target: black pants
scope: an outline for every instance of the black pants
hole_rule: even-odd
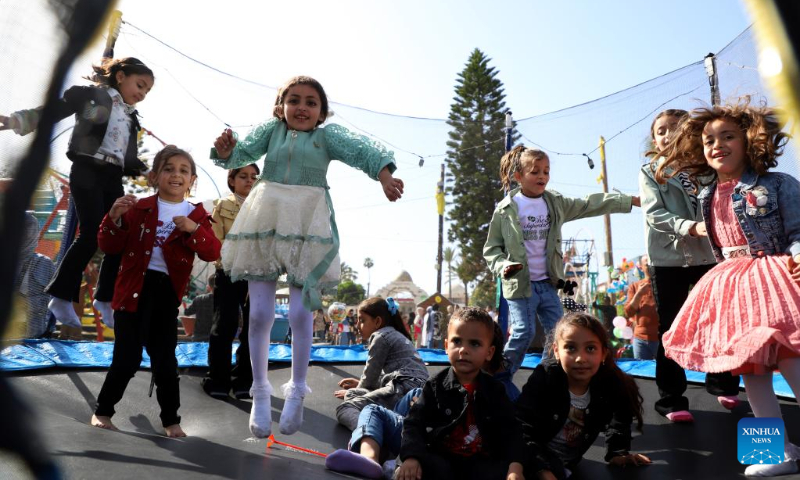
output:
[[[501,480],[506,478],[509,466],[505,461],[481,454],[477,454],[467,457],[449,453],[439,453],[439,454],[427,456],[420,462],[422,470],[422,480],[429,480],[456,479],[463,480]]]
[[[112,417],[115,412],[114,407],[121,399],[130,380],[139,369],[142,358],[142,347],[147,349],[156,386],[157,400],[161,409],[160,417],[164,427],[180,423],[180,417],[177,413],[180,405],[179,382],[175,352],[177,341],[177,318],[179,302],[169,278],[165,273],[149,270],[146,273],[136,312],[115,311],[115,341],[112,362],[97,401],[96,415]]]
[[[124,194],[122,183],[122,168],[90,157],[77,157],[73,162],[70,174],[70,186],[71,196],[76,208],[79,222],[79,233],[65,254],[54,276],[46,290],[50,295],[65,300],[78,301],[83,272],[89,262],[98,249],[97,235],[100,223],[115,201]],[[120,255],[106,255],[101,267],[95,299],[102,301],[111,301],[113,297],[114,284],[121,260]]]
[[[213,389],[226,392],[233,388],[234,392],[240,392],[249,391],[253,381],[248,339],[249,317],[248,282],[243,280],[233,283],[228,275],[218,269],[216,273],[214,295],[214,316],[210,334],[208,355],[209,369],[208,377],[212,380]],[[231,369],[231,346],[238,328],[240,308],[242,313],[243,325],[239,336],[240,344],[236,352],[236,365]]]
[[[715,265],[688,267],[653,267],[653,284],[659,319],[659,338],[670,329],[674,320],[687,298],[690,286],[696,284],[704,274]],[[660,399],[656,401],[655,410],[662,415],[689,408],[688,399],[683,395],[687,387],[685,371],[673,360],[666,357],[663,342],[659,342],[656,360],[656,382],[659,389]],[[739,376],[734,376],[727,372],[721,373],[710,373],[706,375],[706,390],[713,395],[737,395],[739,391]]]

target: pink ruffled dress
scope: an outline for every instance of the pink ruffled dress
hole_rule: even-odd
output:
[[[664,334],[662,339],[666,354],[684,368],[711,373],[730,371],[735,374],[764,373],[776,368],[779,360],[792,357],[800,357],[800,286],[792,278],[787,265],[788,255],[765,255],[754,258],[750,255],[747,241],[735,217],[731,197],[738,180],[718,184],[712,201],[710,238],[722,249],[726,259],[704,275],[691,292],[668,332]]]

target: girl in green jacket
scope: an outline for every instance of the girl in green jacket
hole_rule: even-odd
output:
[[[535,336],[537,316],[548,336],[563,313],[562,304],[555,289],[565,282],[561,242],[561,226],[568,221],[611,213],[629,213],[633,205],[639,206],[639,199],[628,195],[596,193],[581,199],[567,197],[546,188],[550,178],[550,159],[544,151],[517,146],[501,159],[500,175],[505,189],[509,190],[513,179],[520,186],[512,191],[497,205],[490,223],[487,241],[484,247],[484,256],[492,272],[502,279],[503,294],[508,302],[511,331],[504,349],[504,371],[499,374],[504,382],[510,383],[511,378],[521,365],[528,347]],[[545,347],[544,357],[548,357],[551,349]]]

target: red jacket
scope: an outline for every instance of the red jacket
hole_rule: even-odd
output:
[[[98,242],[101,249],[108,254],[123,254],[120,269],[116,280],[112,306],[114,310],[135,312],[138,306],[138,298],[143,286],[144,276],[150,261],[152,248],[155,243],[158,217],[157,194],[140,200],[127,212],[121,218],[120,227],[106,214],[98,232]],[[187,217],[199,224],[199,228],[191,234],[175,229],[162,246],[163,255],[177,298],[183,298],[192,268],[195,253],[203,260],[210,262],[219,259],[221,244],[212,231],[210,217],[200,203]]]

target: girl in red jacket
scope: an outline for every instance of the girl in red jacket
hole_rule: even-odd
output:
[[[211,229],[209,217],[201,204],[194,205],[187,202],[186,198],[196,178],[196,167],[191,155],[170,144],[155,156],[149,181],[158,194],[139,200],[131,194],[117,199],[101,224],[98,234],[99,247],[107,254],[122,254],[122,263],[116,280],[113,302],[115,325],[115,343],[112,362],[99,396],[91,424],[101,428],[116,430],[111,419],[128,383],[138,369],[142,359],[142,347],[146,348],[151,362],[162,423],[168,437],[185,437],[177,411],[180,406],[176,356],[178,307],[188,282],[195,254],[209,262],[219,258],[221,245]]]

